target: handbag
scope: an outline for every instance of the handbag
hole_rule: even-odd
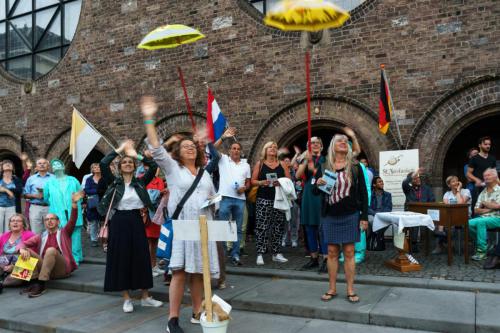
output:
[[[160,232],[160,236],[158,242],[156,257],[160,258],[168,259],[169,261],[172,253],[173,233],[173,220],[178,218],[182,210],[185,203],[189,198],[194,191],[201,179],[205,170],[201,168],[193,182],[178,204],[176,208],[172,217],[169,217],[167,207],[163,207],[163,212],[164,222],[161,227]]]
[[[247,201],[251,203],[255,203],[256,201],[258,189],[259,189],[259,185],[256,185],[252,186],[247,194]],[[260,163],[259,174],[261,173],[263,163],[262,161],[258,162]]]
[[[99,203],[99,199],[98,195],[91,195],[87,197],[87,207],[88,209],[92,209],[97,208],[97,207]]]
[[[106,243],[108,238],[109,232],[108,223],[109,225],[110,214],[112,206],[116,192],[116,187],[115,189],[112,196],[109,207],[106,214],[104,223],[100,229],[99,233],[98,238],[102,244]]]

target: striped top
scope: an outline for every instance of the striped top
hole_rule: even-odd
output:
[[[332,205],[338,203],[344,198],[348,196],[349,197],[351,184],[345,171],[345,169],[341,169],[337,171],[337,180],[331,195],[329,198],[329,204]]]

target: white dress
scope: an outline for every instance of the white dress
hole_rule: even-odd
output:
[[[182,166],[167,153],[163,146],[155,148],[149,145],[149,148],[152,153],[154,159],[165,175],[170,194],[168,205],[168,211],[170,216],[172,216],[179,202],[195,180],[195,176],[186,168]],[[202,264],[201,243],[198,241],[188,241],[174,240],[172,244],[172,253],[169,267],[173,270],[184,270],[188,273],[198,273],[202,274],[203,270]],[[196,188],[186,202],[179,216],[178,220],[198,220],[200,215],[206,215],[208,220],[213,220],[211,209],[200,209],[203,203],[211,196],[215,194],[215,189],[210,175],[205,171]],[[213,278],[219,278],[219,265],[217,251],[216,242],[209,242],[209,249],[210,271]]]

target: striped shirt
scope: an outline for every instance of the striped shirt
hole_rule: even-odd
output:
[[[348,196],[349,197],[351,184],[345,171],[345,169],[340,169],[342,170],[337,171],[337,180],[331,195],[329,199],[329,203],[330,205],[335,204],[339,202],[344,198]]]

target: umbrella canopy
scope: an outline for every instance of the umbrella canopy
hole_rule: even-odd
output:
[[[183,44],[187,44],[196,41],[205,37],[202,33],[197,30],[187,26],[178,24],[173,25],[167,25],[159,27],[146,35],[138,46],[138,48],[150,50],[169,48],[173,48]]]
[[[308,31],[313,32],[326,29],[339,27],[343,25],[350,17],[349,13],[341,8],[326,0],[283,0],[276,5],[269,11],[264,19],[264,24],[286,31]]]

